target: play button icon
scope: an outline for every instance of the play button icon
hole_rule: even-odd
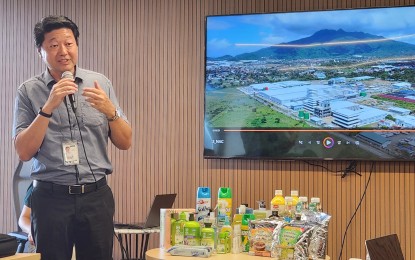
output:
[[[328,149],[333,147],[334,146],[334,142],[333,138],[329,137],[326,137],[323,141],[323,145],[325,148],[329,148]]]

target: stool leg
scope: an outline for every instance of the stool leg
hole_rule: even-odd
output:
[[[122,260],[126,259],[125,253],[123,249],[125,249],[123,243],[123,239],[121,234],[118,234],[118,238],[120,245],[121,254],[121,258]]]
[[[125,234],[126,245],[125,252],[126,250],[126,255],[127,259],[131,259],[130,249],[131,247],[131,235],[129,235]]]
[[[139,234],[136,234],[135,237],[136,238],[135,243],[135,258],[138,259],[138,253],[139,251],[138,246]]]
[[[144,242],[144,246],[143,248],[143,244],[142,242],[141,253],[141,259],[145,260],[145,254],[147,250],[149,239],[150,233],[145,233],[143,239],[145,240]],[[143,240],[142,241],[143,243]]]

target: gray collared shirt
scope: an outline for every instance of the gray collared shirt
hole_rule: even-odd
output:
[[[58,184],[71,185],[77,183],[75,171],[75,166],[64,166],[62,143],[71,140],[77,142],[79,153],[79,183],[88,183],[94,181],[93,173],[97,181],[107,174],[112,173],[113,168],[108,157],[107,148],[110,130],[106,116],[91,106],[81,94],[84,87],[93,87],[96,80],[119,111],[122,119],[128,120],[120,108],[111,83],[104,75],[77,67],[75,75],[75,81],[78,86],[78,90],[74,95],[76,107],[76,114],[72,109],[69,100],[62,102],[58,108],[53,111],[45,137],[41,146],[35,155],[32,168],[32,178],[37,180],[53,182]],[[12,134],[14,138],[31,124],[36,117],[40,108],[46,103],[52,86],[56,83],[47,70],[45,72],[28,80],[19,86],[15,102],[13,129]]]

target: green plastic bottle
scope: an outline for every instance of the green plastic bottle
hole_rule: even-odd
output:
[[[170,224],[171,228],[170,233],[170,242],[172,246],[175,245],[175,238],[176,226],[176,222],[178,219],[178,213],[171,213],[171,220]]]
[[[228,242],[229,237],[228,236],[228,232],[219,232],[219,234],[217,246],[217,253],[219,254],[223,254],[227,253],[227,248],[229,243]]]
[[[184,225],[187,221],[186,213],[185,212],[181,212],[180,215],[179,220],[175,221],[174,226],[175,226],[174,229],[174,245],[183,245],[184,237]]]
[[[241,233],[242,247],[242,251],[245,252],[249,252],[250,243],[249,242],[249,227],[248,225],[250,220],[255,220],[255,215],[253,214],[244,214],[242,218]]]
[[[201,231],[200,224],[199,222],[195,221],[195,217],[196,213],[191,213],[189,217],[189,221],[184,224],[184,245],[195,246],[200,246],[201,240],[200,235]]]
[[[215,239],[215,232],[213,228],[211,227],[212,225],[213,224],[209,222],[205,222],[205,226],[201,231],[201,246],[208,246],[214,249]]]

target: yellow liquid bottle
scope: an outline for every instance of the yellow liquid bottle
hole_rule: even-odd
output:
[[[294,207],[298,204],[299,198],[299,194],[298,190],[291,190],[291,196],[293,199],[293,203],[292,203]]]
[[[281,216],[282,216],[285,210],[285,199],[284,199],[282,190],[275,190],[275,195],[273,199],[271,201],[271,211],[273,212],[277,212],[278,214],[276,215]]]

